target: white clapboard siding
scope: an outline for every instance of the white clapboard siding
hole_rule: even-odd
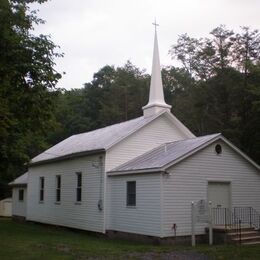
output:
[[[163,114],[159,117],[146,126],[137,131],[108,150],[106,154],[106,163],[105,167],[106,171],[108,171],[138,156],[154,148],[163,143],[177,140],[181,140],[185,138],[178,128]],[[107,182],[106,189],[106,198],[105,213],[106,223],[110,222],[109,218],[110,214],[111,207],[110,202],[111,202],[110,195],[111,187],[109,186],[111,182]],[[106,224],[107,226],[110,224]]]
[[[65,226],[99,232],[104,232],[104,222],[103,211],[99,211],[98,206],[99,199],[103,199],[104,168],[102,165],[104,162],[103,156],[101,160],[99,155],[94,156],[87,156],[71,160],[68,160],[31,167],[29,170],[28,187],[28,204],[27,219],[34,221],[52,224]],[[76,203],[76,187],[77,183],[76,172],[82,172],[82,203]],[[56,204],[56,175],[61,175],[61,200],[60,204]],[[45,177],[44,201],[43,203],[39,202],[39,177]]]
[[[114,168],[154,148],[163,143],[172,141],[181,140],[186,138],[182,132],[178,129],[173,124],[164,114],[157,118],[149,124],[137,131],[108,150],[106,156],[106,171],[112,170]]]
[[[111,188],[110,193],[111,206],[108,226],[107,227],[108,230],[112,230],[132,233],[155,236],[161,236],[161,215],[160,178],[160,174],[142,174],[144,175],[122,176],[109,177],[108,181]],[[136,181],[136,207],[126,207],[126,181]]]
[[[222,154],[218,156],[215,152],[215,144],[211,145],[169,169],[171,175],[167,177],[163,176],[163,235],[167,237],[173,235],[172,227],[173,223],[177,223],[177,235],[191,235],[191,201],[195,202],[203,199],[207,199],[207,193],[208,181],[227,181],[231,183],[231,198],[232,207],[239,206],[251,206],[260,212],[260,175],[258,170],[250,164],[243,158],[222,142],[217,142],[222,145]],[[197,224],[195,233],[200,234],[204,233],[205,224]]]
[[[25,187],[13,187],[12,192],[12,214],[13,216],[17,216],[26,217],[27,205],[27,188]],[[24,190],[24,197],[23,201],[19,201],[19,191],[20,189]]]

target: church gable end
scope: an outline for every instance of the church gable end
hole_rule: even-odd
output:
[[[150,150],[163,143],[172,141],[181,140],[187,138],[187,133],[183,132],[174,122],[168,114],[169,113],[165,112],[145,126],[130,135],[115,145],[110,148],[107,152],[106,157],[106,172],[138,156]]]

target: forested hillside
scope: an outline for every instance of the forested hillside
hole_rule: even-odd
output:
[[[45,2],[44,0],[32,1],[16,1],[0,0],[0,146],[0,198],[6,196],[10,191],[6,183],[26,171],[29,159],[51,146],[71,135],[84,132],[115,123],[131,119],[142,115],[142,108],[148,101],[150,77],[146,72],[136,67],[129,61],[122,67],[106,65],[94,74],[91,82],[85,83],[84,88],[79,89],[73,85],[71,90],[57,89],[55,86],[61,75],[54,70],[54,59],[63,55],[57,52],[57,46],[45,35],[35,36],[30,33],[35,24],[42,22],[28,8],[28,2]],[[180,36],[177,43],[173,43],[168,55],[180,62],[180,67],[168,66],[163,68],[162,73],[166,103],[172,105],[172,112],[197,136],[213,133],[220,132],[257,162],[260,163],[260,36],[258,31],[244,27],[238,32],[234,32],[221,25],[210,32],[208,38],[194,39],[185,34]]]

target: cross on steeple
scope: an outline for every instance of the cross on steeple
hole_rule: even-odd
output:
[[[152,24],[155,26],[155,30],[156,32],[156,27],[160,25],[157,23],[156,22],[156,17],[155,20]]]
[[[144,116],[147,117],[158,113],[163,111],[167,111],[170,112],[171,106],[166,104],[164,98],[163,88],[161,74],[160,63],[158,46],[157,35],[156,27],[160,25],[156,23],[156,19],[153,24],[155,27],[154,44],[153,57],[152,68],[152,72],[150,86],[149,101],[147,105],[143,107]]]

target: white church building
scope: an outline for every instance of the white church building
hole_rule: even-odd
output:
[[[220,134],[216,134],[197,137],[178,120],[170,111],[171,107],[165,103],[161,76],[157,36],[155,32],[153,59],[149,101],[147,105],[143,107],[143,116],[121,123],[84,133],[71,136],[35,157],[29,163],[28,172],[12,182],[13,190],[13,215],[17,217],[23,217],[27,220],[103,233],[113,231],[129,233],[162,238],[169,238],[175,236],[174,227],[177,236],[191,236],[191,201],[197,202],[201,200],[212,201],[212,208],[224,208],[231,211],[235,208],[250,207],[256,212],[260,212],[260,167],[246,155]],[[206,223],[201,223],[196,226],[196,234],[205,234]]]

